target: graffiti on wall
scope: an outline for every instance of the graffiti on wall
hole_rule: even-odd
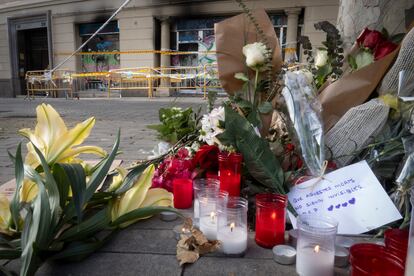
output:
[[[92,54],[90,55],[83,55],[81,60],[83,72],[105,72],[114,69],[120,68],[120,59],[119,54]],[[115,52],[119,51],[119,34],[109,34],[107,35],[101,35],[96,37],[89,42],[83,51],[94,52]],[[86,41],[87,37],[82,39]]]

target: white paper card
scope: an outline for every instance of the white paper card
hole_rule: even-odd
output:
[[[338,229],[338,234],[360,234],[400,219],[402,218],[399,212],[383,188],[366,162],[363,161],[337,170],[324,176],[323,180],[313,179],[305,182],[292,188],[288,195],[289,200],[292,205],[298,214],[306,214],[325,215],[334,218],[339,222]],[[289,217],[295,229],[296,227],[296,219],[289,211]]]

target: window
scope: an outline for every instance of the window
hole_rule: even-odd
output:
[[[94,54],[81,56],[82,72],[105,72],[112,69],[116,69],[120,67],[120,61],[119,54],[99,54],[103,52],[110,52],[119,51],[119,30],[117,21],[112,21],[82,49],[83,52],[93,52]],[[93,22],[95,23],[79,24],[79,33],[82,44],[86,41],[101,27],[104,22]]]

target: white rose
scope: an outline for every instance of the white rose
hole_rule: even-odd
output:
[[[257,42],[252,44],[248,44],[243,47],[243,53],[246,58],[246,62],[247,66],[255,70],[261,70],[266,60],[266,47],[263,43],[259,42]]]
[[[328,54],[327,50],[318,50],[318,51],[315,58],[315,66],[319,68],[320,67],[322,67],[327,64],[328,58]]]

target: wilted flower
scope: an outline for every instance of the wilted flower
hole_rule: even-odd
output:
[[[113,176],[112,181],[108,189],[108,192],[112,192],[118,189],[122,183],[128,173],[128,172],[125,168],[119,167],[118,166],[115,170],[119,173],[117,175]]]
[[[257,71],[261,71],[266,60],[266,54],[267,50],[265,45],[263,43],[259,42],[255,42],[255,43],[245,45],[242,50],[244,55],[246,58],[246,62],[247,66]]]
[[[328,58],[328,54],[327,50],[318,50],[315,59],[315,66],[319,68],[325,66],[327,64]]]

